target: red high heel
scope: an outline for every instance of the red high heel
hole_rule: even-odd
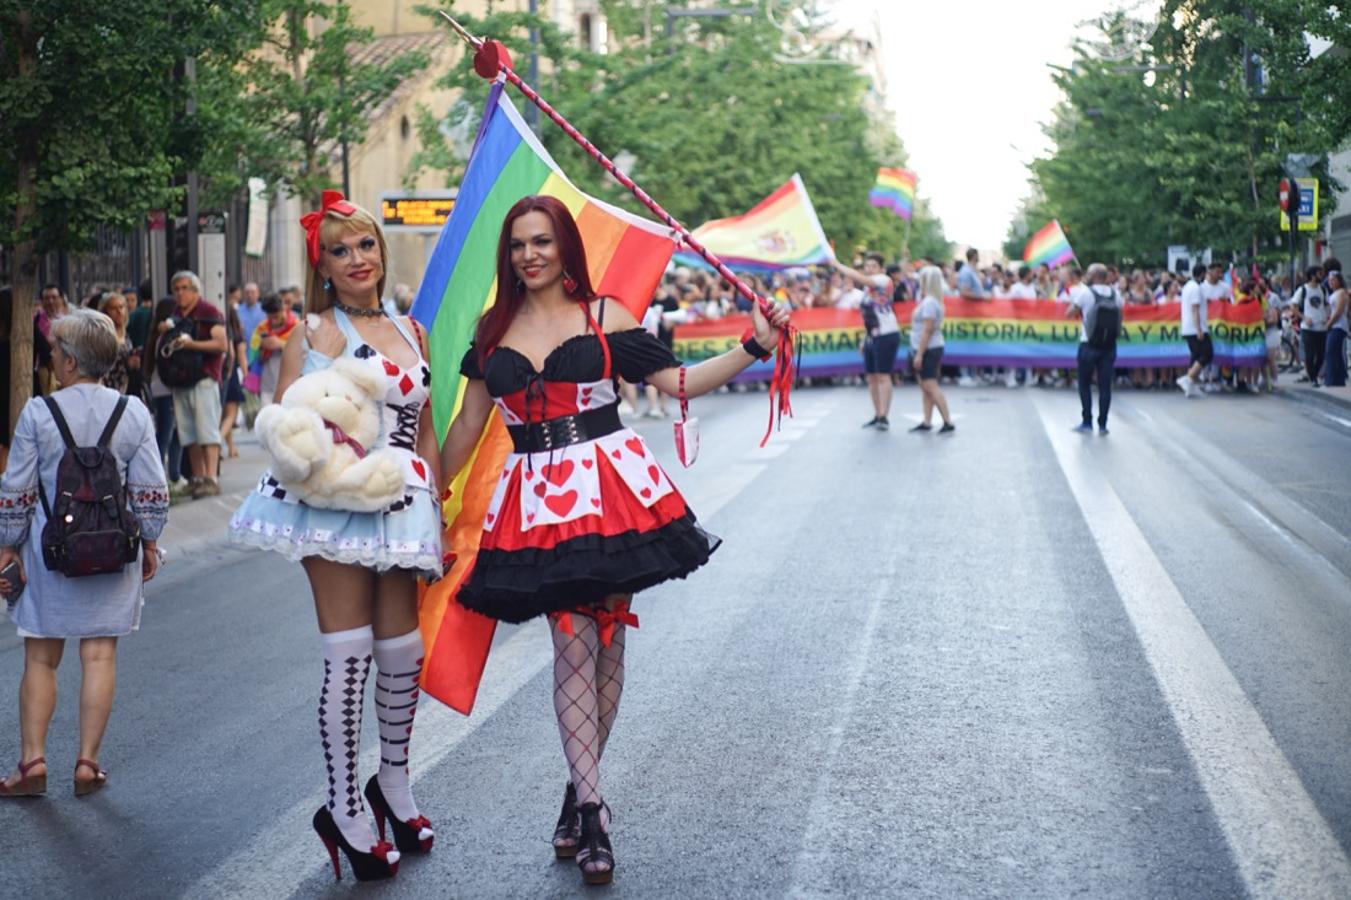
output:
[[[424,815],[403,822],[394,813],[383,794],[377,776],[372,776],[365,787],[364,792],[375,817],[381,840],[386,839],[386,820],[392,829],[395,844],[401,853],[429,853],[433,847],[434,835],[430,821]]]
[[[47,773],[31,776],[27,775],[28,771],[40,764],[45,764],[45,757],[38,757],[24,764],[21,760],[16,766],[21,776],[19,780],[9,787],[0,782],[0,797],[25,797],[40,796],[46,793]]]
[[[338,828],[327,806],[320,808],[314,815],[312,825],[327,849],[335,874],[335,880],[341,880],[341,870],[338,858],[338,848],[342,849],[358,881],[380,880],[396,876],[398,869],[397,852],[392,845],[381,840],[368,852],[359,851],[352,847]],[[397,856],[391,863],[389,857],[392,852]]]
[[[101,789],[107,784],[108,773],[100,768],[96,762],[82,758],[77,760],[75,769],[77,773],[82,766],[91,769],[95,774],[95,778],[85,781],[74,779],[74,795],[78,797],[85,796]]]

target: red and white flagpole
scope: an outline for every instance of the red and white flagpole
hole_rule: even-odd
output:
[[[502,76],[557,125],[655,216],[676,234],[742,296],[756,305],[767,318],[772,313],[772,304],[756,292],[692,235],[690,231],[670,214],[547,102],[513,70],[510,54],[502,42],[473,36],[445,11],[437,11],[474,51],[474,67],[477,74],[489,80]],[[790,393],[793,380],[793,348],[796,331],[790,324],[781,332],[771,389],[770,427],[761,443],[766,442],[777,418],[791,414]]]

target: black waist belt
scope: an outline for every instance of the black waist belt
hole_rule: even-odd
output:
[[[544,452],[562,447],[587,441],[618,431],[623,427],[619,415],[617,402],[573,415],[552,418],[541,422],[507,426],[516,453]]]

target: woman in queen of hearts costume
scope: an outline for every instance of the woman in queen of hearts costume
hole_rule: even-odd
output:
[[[307,505],[268,472],[229,523],[231,540],[274,551],[301,562],[311,584],[323,647],[325,673],[319,703],[319,727],[328,778],[328,802],[315,813],[313,825],[328,849],[336,875],[341,878],[337,850],[342,849],[359,881],[394,876],[401,853],[429,852],[434,837],[430,822],[419,813],[409,786],[408,753],[424,649],[417,621],[417,577],[434,580],[442,575],[441,528],[436,489],[437,445],[426,410],[430,385],[426,337],[412,319],[395,316],[381,304],[387,268],[387,246],[375,218],[334,191],[324,191],[322,209],[303,218],[308,252],[307,319],[318,327],[306,326],[304,340],[291,339],[284,348],[275,396],[279,403],[301,375],[326,370],[346,356],[383,371],[389,386],[380,403],[381,422],[376,443],[357,452],[364,459],[371,450],[392,452],[404,474],[403,496],[376,512],[361,512]],[[357,771],[365,684],[373,661],[376,669],[375,695],[381,748],[380,770],[362,788]],[[366,815],[363,793],[380,828],[378,840]],[[325,421],[337,440],[346,437],[340,428]],[[394,845],[385,841],[387,824],[393,831]]]
[[[601,798],[599,765],[615,719],[623,686],[626,625],[638,625],[629,608],[632,594],[673,578],[682,578],[706,562],[720,541],[703,530],[642,439],[619,422],[616,379],[652,384],[669,395],[699,396],[721,386],[777,345],[788,311],[777,307],[769,319],[754,312],[754,336],[729,352],[686,369],[616,301],[594,295],[580,235],[569,210],[553,197],[529,196],[516,203],[506,216],[498,245],[496,302],[480,320],[474,341],[460,365],[469,385],[442,449],[442,468],[448,484],[468,461],[494,406],[514,441],[485,518],[479,551],[472,572],[456,599],[466,607],[502,621],[520,622],[546,614],[555,650],[554,706],[570,777],[552,844],[558,858],[575,858],[587,883],[610,882],[615,860],[608,836],[609,810]]]

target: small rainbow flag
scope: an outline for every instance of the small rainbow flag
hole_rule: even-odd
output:
[[[495,298],[497,242],[508,209],[524,196],[544,193],[562,200],[576,218],[586,251],[591,283],[599,295],[616,298],[640,320],[650,303],[675,247],[670,230],[581,193],[568,179],[505,95],[501,80],[493,85],[453,210],[436,243],[411,313],[428,330],[431,355],[433,424],[441,440],[462,403],[467,381],[459,373],[459,364],[471,341],[478,319]],[[448,576],[425,590],[420,602],[420,625],[426,649],[422,683],[426,692],[466,715],[472,709],[496,622],[465,609],[453,600],[475,560],[487,507],[511,442],[499,417],[491,416],[474,456],[450,486],[454,494],[443,510],[448,525],[444,546],[457,556]]]
[[[792,178],[743,215],[709,221],[692,232],[692,236],[723,261],[730,268],[737,271],[767,272],[802,266],[826,264],[834,258],[800,174],[794,174]],[[709,268],[698,255],[688,251],[681,251],[675,257],[680,264]]]
[[[872,206],[891,209],[898,217],[907,220],[911,219],[918,176],[913,172],[899,168],[881,167],[878,171],[876,184],[869,193],[869,201]]]
[[[1052,268],[1075,259],[1075,255],[1065,234],[1057,220],[1052,220],[1032,236],[1024,248],[1023,261],[1031,265],[1046,264]]]

